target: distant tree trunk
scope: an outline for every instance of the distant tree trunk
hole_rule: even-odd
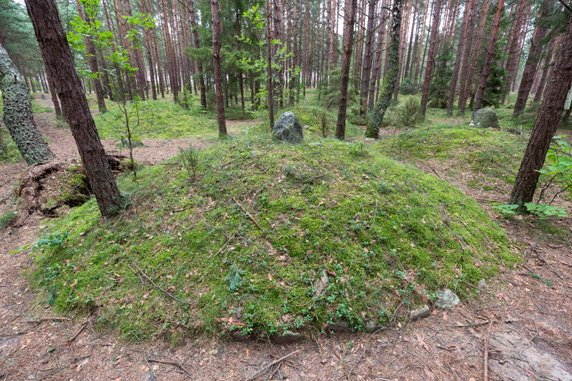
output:
[[[336,130],[336,137],[341,140],[345,140],[345,132],[346,114],[349,79],[350,66],[353,42],[352,40],[354,27],[356,16],[357,0],[346,0],[345,2],[343,40],[342,57],[341,78],[340,97],[338,115]]]
[[[104,113],[107,111],[104,96],[104,92],[99,78],[100,74],[96,56],[96,51],[95,46],[90,36],[84,36],[84,42],[86,47],[87,59],[90,70],[95,77],[92,79],[98,105],[99,112]],[[78,0],[76,0],[76,4],[79,17],[84,21],[90,24],[94,22],[88,17],[84,16],[82,3]]]
[[[428,59],[423,86],[422,92],[421,105],[421,114],[425,117],[426,112],[429,94],[430,85],[432,77],[432,73],[435,62],[437,39],[438,32],[440,21],[441,8],[443,0],[435,0],[435,4],[433,12],[433,19],[431,29],[430,41],[430,45],[428,55]]]
[[[330,70],[332,70],[336,67],[337,59],[337,53],[338,41],[336,33],[335,35],[336,17],[336,0],[330,0],[330,11],[329,18],[330,16],[329,39],[330,47],[329,56]]]
[[[368,0],[368,17],[366,33],[365,56],[362,75],[361,77],[360,96],[360,115],[365,115],[367,108],[367,101],[369,93],[369,89],[372,65],[373,61],[373,47],[375,39],[374,26],[374,21],[376,16],[375,11],[378,0]],[[349,69],[350,60],[348,60],[348,71]],[[351,53],[351,46],[350,51]],[[343,71],[343,64],[342,69]]]
[[[548,28],[545,24],[543,19],[549,11],[549,5],[547,0],[544,0],[541,7],[540,13],[537,20],[528,55],[522,76],[513,113],[513,117],[519,116],[524,110],[530,93],[541,55],[543,45],[543,41],[548,31]]]
[[[44,140],[33,119],[32,106],[30,98],[30,94],[23,78],[16,67],[13,63],[4,47],[0,44],[0,92],[2,93],[3,105],[3,121],[24,160],[29,164],[45,163],[55,158],[55,157]]]
[[[401,14],[402,0],[393,0],[391,12],[391,23],[389,49],[388,52],[389,57],[387,66],[381,87],[381,93],[377,104],[371,113],[365,135],[367,137],[377,139],[379,136],[379,131],[386,111],[389,105],[396,86],[399,67],[399,52],[400,42]]]
[[[62,107],[63,113],[69,125],[81,157],[90,187],[95,196],[103,216],[109,217],[119,213],[122,207],[122,198],[110,168],[84,93],[74,65],[72,52],[67,42],[54,0],[26,0],[27,9],[33,24],[35,32],[46,68],[54,81]]]
[[[273,31],[274,36],[273,38],[282,42],[283,37],[282,34],[282,0],[273,0]],[[275,87],[278,91],[278,100],[280,107],[283,107],[283,72],[279,72],[277,76],[276,75]],[[273,50],[273,56],[278,52],[278,46],[276,45]]]
[[[490,66],[495,54],[495,47],[500,28],[502,17],[504,10],[504,0],[498,0],[497,4],[497,8],[490,32],[489,41],[486,49],[482,67],[482,71],[477,88],[473,105],[473,112],[481,108],[484,98],[486,86],[490,72]]]
[[[52,102],[54,106],[54,112],[55,110],[56,117],[62,117],[62,114],[60,102],[58,98],[57,93],[55,89],[55,85],[53,81],[48,73],[47,69],[46,71],[46,75],[48,83],[49,90]]]
[[[271,46],[272,38],[272,8],[270,4],[270,0],[265,0],[266,22],[266,34],[267,76],[267,88],[268,96],[267,103],[268,101],[269,119],[270,129],[272,130],[274,123],[274,102],[273,81],[272,58],[272,44]]]
[[[534,98],[534,102],[538,103],[541,101],[549,71],[550,71],[553,64],[552,59],[555,50],[560,41],[560,37],[555,37],[548,51],[542,68],[542,72],[541,76]]]
[[[481,19],[478,28],[470,58],[467,62],[466,72],[463,72],[459,97],[459,114],[463,115],[464,114],[467,101],[472,92],[473,78],[474,70],[476,66],[475,63],[479,58],[481,51],[481,46],[488,16],[489,7],[492,0],[483,0],[483,8],[479,10],[478,8],[474,11],[481,14]]]
[[[193,0],[188,0],[188,7],[191,25],[193,39],[195,48],[200,50],[200,40],[198,30],[198,25],[195,12]],[[204,70],[202,62],[199,60],[197,60],[198,77],[200,93],[200,101],[203,108],[207,108],[206,92],[206,88],[204,76]]]
[[[510,38],[508,50],[508,56],[506,66],[507,77],[503,87],[501,101],[503,104],[510,89],[510,87],[517,73],[520,56],[519,42],[521,37],[523,27],[526,17],[528,6],[527,0],[518,0],[515,18],[510,33]]]
[[[554,68],[550,73],[544,99],[537,115],[535,125],[517,175],[511,195],[511,204],[518,204],[523,211],[524,204],[532,201],[540,174],[539,171],[543,166],[551,141],[559,125],[568,91],[572,83],[572,13],[569,12],[567,30],[562,39],[562,44],[556,56]]]
[[[360,91],[360,76],[363,65],[363,44],[364,26],[366,10],[365,8],[367,0],[359,0],[358,10],[359,18],[357,21],[357,28],[356,49],[354,65],[354,69],[352,81],[355,90]]]
[[[220,31],[219,8],[218,0],[211,0],[212,26],[212,50],[214,71],[215,91],[216,108],[219,132],[219,138],[225,138],[227,134],[225,119],[224,103],[223,94],[221,64],[220,47]]]
[[[472,15],[472,9],[474,0],[467,0],[465,7],[462,24],[461,25],[461,33],[457,47],[457,52],[453,72],[449,90],[447,112],[448,115],[452,115],[453,111],[455,96],[457,88],[457,83],[463,55],[465,44],[471,44],[467,39],[468,31],[470,27],[470,23]]]
[[[381,65],[382,61],[384,40],[385,26],[385,21],[384,12],[385,8],[386,0],[382,0],[380,16],[381,20],[378,30],[378,39],[376,53],[375,57],[374,62],[373,72],[371,78],[371,82],[369,85],[368,108],[370,110],[372,109],[375,101],[375,97],[376,83],[380,75]]]
[[[417,18],[418,7],[414,5],[414,11],[411,23],[411,30],[409,42],[407,52],[406,63],[403,77],[406,78],[410,78],[410,69],[412,65],[411,61],[413,48],[413,43],[415,32],[415,28],[419,24],[415,22]]]

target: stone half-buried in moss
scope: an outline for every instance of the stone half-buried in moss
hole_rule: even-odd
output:
[[[297,145],[273,144],[270,139],[222,142],[202,152],[195,182],[189,184],[185,171],[178,165],[143,168],[135,182],[129,175],[121,179],[121,190],[129,194],[133,207],[118,221],[101,221],[93,199],[55,222],[45,234],[52,237],[68,236],[61,244],[42,247],[36,258],[36,281],[45,290],[47,299],[58,311],[96,309],[102,326],[116,329],[127,338],[140,338],[155,335],[174,337],[200,333],[236,332],[240,335],[258,334],[272,336],[290,332],[319,331],[344,324],[354,330],[364,330],[370,325],[387,323],[398,305],[414,308],[442,289],[449,288],[463,298],[473,293],[478,281],[519,260],[505,233],[476,202],[442,180],[385,157],[371,149],[367,155],[353,155],[355,145],[329,140]],[[407,307],[398,311],[407,317]],[[141,272],[154,281],[152,285]]]

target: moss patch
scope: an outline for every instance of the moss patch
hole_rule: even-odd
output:
[[[243,334],[272,334],[290,330],[320,330],[337,321],[347,322],[354,330],[362,329],[367,321],[385,323],[399,304],[410,307],[426,296],[431,298],[436,290],[447,286],[466,298],[480,279],[494,275],[500,266],[513,264],[518,259],[503,230],[476,203],[445,182],[387,158],[362,145],[326,140],[293,146],[258,140],[223,142],[201,153],[197,178],[191,178],[176,160],[170,165],[146,168],[139,173],[137,182],[127,176],[120,181],[123,191],[131,195],[132,208],[117,220],[102,221],[93,199],[51,226],[37,252],[35,280],[45,291],[46,301],[60,311],[97,309],[101,326],[118,330],[125,338],[140,338],[159,335],[174,338],[187,334],[236,330]]]

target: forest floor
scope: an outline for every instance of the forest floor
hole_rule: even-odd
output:
[[[27,273],[32,263],[28,250],[18,250],[24,246],[33,245],[46,220],[32,215],[21,226],[0,230],[0,380],[268,380],[272,379],[311,380],[572,380],[572,247],[568,239],[572,230],[572,218],[560,220],[553,228],[566,232],[562,241],[546,234],[529,218],[500,221],[510,236],[526,248],[523,263],[514,269],[506,269],[483,288],[479,296],[447,311],[434,311],[428,318],[406,324],[401,323],[375,333],[318,335],[299,343],[279,345],[267,342],[232,342],[205,337],[190,340],[176,348],[162,341],[127,343],[110,334],[94,330],[92,316],[73,319],[58,317],[37,302],[37,294],[30,288]],[[145,147],[135,150],[135,160],[151,164],[162,161],[177,154],[180,147],[209,144],[206,140],[196,139],[144,140]],[[490,210],[491,201],[504,199],[504,195],[469,187],[462,176],[448,177],[448,168],[456,163],[428,161],[417,163],[419,168],[449,181]],[[70,130],[55,127],[53,114],[39,114],[39,126],[50,142],[50,146],[59,158],[68,160],[78,158]],[[0,164],[0,199],[3,205],[15,188],[25,164]],[[103,142],[109,151],[117,151],[116,140]],[[235,127],[231,123],[231,131],[244,127],[249,122],[239,122]]]

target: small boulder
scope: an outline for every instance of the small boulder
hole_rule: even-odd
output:
[[[430,316],[430,309],[428,305],[423,305],[423,306],[414,310],[410,311],[409,317],[410,321],[413,321],[428,317]]]
[[[303,128],[299,121],[293,112],[284,112],[278,119],[275,123],[272,130],[273,132],[273,137],[277,140],[284,141],[290,143],[301,143],[303,140]]]
[[[500,127],[497,115],[494,109],[490,108],[483,108],[474,112],[472,118],[470,125],[471,127],[484,128],[498,128]]]
[[[301,334],[297,332],[294,332],[287,330],[280,334],[274,335],[270,337],[271,342],[275,343],[276,344],[288,344],[297,343],[305,340],[305,337]]]
[[[435,302],[435,307],[442,309],[450,309],[460,303],[460,299],[454,292],[449,289],[445,289],[436,293],[437,298]]]

